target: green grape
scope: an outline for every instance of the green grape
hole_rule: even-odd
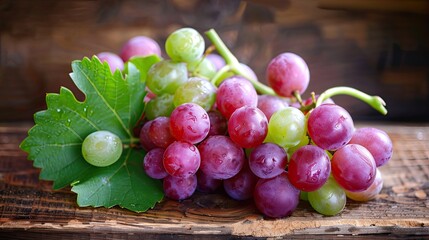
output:
[[[190,75],[200,77],[207,79],[211,79],[216,73],[216,69],[214,65],[210,60],[206,58],[203,58],[188,64],[188,70],[190,73]]]
[[[145,116],[148,120],[152,120],[156,118],[156,117],[163,116],[169,117],[174,109],[175,107],[173,103],[174,95],[170,94],[163,94],[158,96],[157,96],[149,101],[146,105],[145,110]]]
[[[146,82],[147,86],[151,91],[157,95],[166,94],[164,93],[174,94],[177,88],[186,82],[188,78],[187,68],[185,63],[179,63],[173,62],[169,60],[163,60],[153,65],[152,65],[147,74]]]
[[[310,140],[308,136],[306,135],[308,134],[304,134],[301,139],[299,143],[296,145],[287,149],[287,153],[290,155],[291,155],[297,150],[301,147],[309,144],[310,142]]]
[[[212,83],[207,80],[202,78],[195,77],[189,79],[186,83],[179,87],[174,95],[174,104],[176,107],[184,103],[195,103],[199,105],[207,111],[211,109],[215,101],[216,95],[216,87]]]
[[[116,162],[120,157],[122,153],[123,148],[121,139],[116,135],[108,131],[100,130],[102,131],[97,131],[90,134],[85,138],[82,144],[82,154],[85,160],[90,164],[99,167],[103,167],[108,166]]]
[[[170,34],[166,40],[165,49],[169,57],[173,60],[177,62],[186,62],[188,63],[193,62],[201,58],[204,52],[205,48],[205,43],[203,38],[195,29],[191,28],[182,28],[177,30]]]
[[[304,114],[298,109],[293,107],[289,107],[276,111],[271,117],[268,126],[268,135],[266,140],[277,144],[283,147],[289,148],[298,145],[306,133],[305,118]]]
[[[308,192],[308,200],[313,209],[322,214],[331,216],[340,213],[344,209],[346,202],[346,194],[344,190],[338,185],[332,177],[329,177],[326,183],[322,187],[315,191]]]

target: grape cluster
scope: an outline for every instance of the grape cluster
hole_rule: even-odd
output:
[[[308,201],[317,212],[326,215],[336,215],[345,207],[347,197],[356,201],[372,200],[381,190],[383,182],[378,168],[386,163],[392,155],[392,143],[387,134],[381,130],[373,128],[356,129],[349,113],[326,96],[312,94],[309,99],[302,101],[300,97],[308,87],[310,76],[309,68],[301,57],[293,53],[282,53],[269,62],[266,71],[267,80],[272,91],[262,88],[253,71],[245,64],[229,59],[218,49],[219,54],[214,53],[213,48],[206,48],[203,36],[193,28],[181,28],[171,33],[166,40],[165,49],[167,56],[149,69],[146,82],[147,94],[143,122],[139,131],[140,145],[147,152],[143,161],[143,167],[147,175],[156,179],[162,179],[164,192],[168,198],[181,201],[193,195],[195,191],[210,193],[222,188],[232,198],[238,200],[253,199],[258,210],[268,217],[277,218],[288,216],[294,211],[300,200]],[[126,43],[119,56],[112,53],[97,54],[100,60],[107,62],[113,71],[123,69],[123,65],[130,57],[154,54],[161,56],[161,51],[156,42],[146,37],[137,37]]]

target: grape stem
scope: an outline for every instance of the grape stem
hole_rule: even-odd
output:
[[[385,108],[386,104],[384,100],[381,97],[377,96],[371,96],[363,92],[356,89],[349,87],[342,86],[338,87],[335,87],[328,89],[321,94],[317,100],[315,107],[317,107],[321,105],[326,99],[333,97],[333,96],[342,94],[351,96],[361,100],[369,105],[382,114],[385,115],[387,114],[387,109]]]
[[[273,89],[258,81],[249,76],[235,56],[234,56],[225,44],[221,39],[214,29],[211,29],[205,33],[220,55],[225,59],[226,65],[221,69],[218,72],[211,80],[217,87],[219,85],[222,76],[229,71],[233,71],[234,73],[242,76],[249,80],[253,85],[258,92],[262,94],[276,95]]]

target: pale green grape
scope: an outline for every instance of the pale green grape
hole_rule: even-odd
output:
[[[116,162],[120,157],[122,153],[123,148],[121,139],[116,135],[108,131],[100,130],[102,131],[97,131],[90,134],[85,138],[82,144],[82,154],[85,160],[90,164],[99,167],[103,167],[108,166]]]
[[[326,183],[322,187],[315,191],[308,192],[308,200],[313,208],[313,209],[322,214],[331,216],[340,213],[344,209],[346,202],[346,194],[344,190],[338,185],[332,177],[329,177]]]
[[[195,78],[190,78],[188,82],[181,86],[177,89],[174,95],[174,106],[178,106],[184,103],[195,103],[199,105],[207,111],[211,109],[215,101],[216,95],[216,87],[212,83],[207,80],[202,78],[194,77]]]
[[[293,107],[288,107],[275,112],[271,117],[268,126],[268,135],[266,140],[277,144],[283,147],[289,148],[298,145],[303,138],[306,133],[305,118],[304,114],[298,109]]]
[[[152,120],[156,118],[156,117],[163,116],[169,117],[171,113],[174,109],[175,107],[173,103],[174,95],[170,94],[164,94],[157,96],[149,101],[146,105],[145,110],[145,116],[148,120]]]
[[[195,29],[191,28],[182,28],[175,31],[169,35],[166,41],[165,45],[165,49],[169,57],[173,60],[177,62],[185,62],[190,63],[195,61],[201,58],[204,52],[205,47],[205,43],[203,37]]]
[[[216,69],[214,65],[209,59],[205,58],[202,58],[188,64],[188,70],[192,76],[200,77],[211,80],[210,79],[216,74]]]
[[[163,60],[151,66],[147,74],[147,78],[146,82],[147,86],[151,91],[157,95],[166,94],[164,93],[174,94],[177,88],[186,82],[188,78],[187,68],[185,63],[179,63],[173,62],[169,60]]]

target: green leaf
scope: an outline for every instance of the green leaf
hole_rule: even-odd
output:
[[[72,190],[78,194],[77,202],[83,206],[99,206],[110,207],[117,205],[138,212],[147,210],[163,198],[162,189],[158,180],[153,180],[146,176],[142,168],[143,152],[128,148],[124,150],[120,161],[108,167],[101,168],[90,165],[83,158],[81,152],[81,145],[87,135],[98,130],[107,130],[119,136],[124,144],[128,145],[136,142],[132,130],[143,114],[144,104],[143,99],[146,94],[144,80],[141,76],[141,72],[132,63],[128,64],[125,80],[118,70],[112,75],[106,62],[102,64],[97,57],[91,59],[85,58],[80,61],[73,61],[71,77],[74,83],[85,95],[85,100],[80,103],[69,89],[62,87],[59,94],[49,93],[46,97],[47,109],[36,113],[34,117],[35,125],[29,130],[27,138],[21,143],[20,148],[27,152],[35,167],[41,168],[40,179],[54,181],[53,188],[58,189],[74,184]],[[151,59],[146,67],[147,69],[157,60]],[[95,190],[99,193],[94,197],[89,197]],[[112,197],[114,195],[120,196],[122,198]]]
[[[119,204],[122,208],[132,209],[137,212],[145,211],[162,198],[162,191],[158,190],[162,188],[160,181],[156,181],[156,185],[144,172],[141,160],[144,156],[140,152],[133,149],[127,149],[119,161],[110,166],[102,168],[98,168],[89,176],[73,186],[72,191],[78,193],[78,197],[77,202],[79,206],[110,207]]]

